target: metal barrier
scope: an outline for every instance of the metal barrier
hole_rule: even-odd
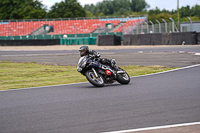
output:
[[[124,41],[123,40],[123,45],[187,45],[198,44],[198,33],[194,32],[181,32],[177,33],[155,33],[149,34],[151,33],[145,34],[129,34],[123,35]]]
[[[180,23],[180,30],[178,30],[178,26],[176,26],[175,22],[171,18],[172,22],[168,22],[168,24],[164,19],[161,21],[165,22],[163,23],[157,20],[157,23],[154,23],[150,21],[150,25],[146,22],[145,21],[143,22],[135,23],[134,25],[130,24],[125,27],[124,25],[123,30],[123,34],[140,34],[157,33],[166,33],[183,32],[194,32],[192,31],[200,32],[200,22],[184,22]]]
[[[136,23],[133,25],[129,24],[127,27],[123,27],[123,34],[141,34],[156,33],[172,33],[173,31],[173,26],[172,22],[165,23],[161,23],[155,24],[150,21],[151,25],[150,26],[147,22],[143,21],[145,22],[137,23],[136,25]],[[173,32],[178,32],[176,27],[175,26],[176,31]]]
[[[74,38],[70,37],[71,38],[61,38],[60,40],[60,44],[63,45],[95,45],[96,43],[96,37],[78,37]]]
[[[106,32],[108,33],[97,33],[81,34],[66,34],[50,35],[35,35],[19,36],[0,36],[0,40],[31,40],[35,39],[33,40],[42,39],[59,39],[65,37],[63,36],[72,37],[96,37],[98,35],[115,35],[113,34],[121,36],[123,35],[122,32],[110,32],[112,33]]]

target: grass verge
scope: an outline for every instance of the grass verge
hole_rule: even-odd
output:
[[[0,62],[0,90],[17,89],[22,88],[26,88],[44,86],[55,85],[66,84],[82,82],[87,82],[86,78],[76,71],[76,66],[62,66],[46,65],[34,63],[22,63],[4,62]],[[120,67],[127,71],[130,76],[136,76],[165,71],[170,70],[175,68],[169,68],[157,66],[136,66],[131,65],[127,66],[122,66]]]

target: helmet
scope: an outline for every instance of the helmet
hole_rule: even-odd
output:
[[[89,54],[89,47],[87,46],[82,46],[79,48],[79,52],[81,57],[86,55]]]

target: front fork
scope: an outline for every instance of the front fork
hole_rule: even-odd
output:
[[[95,69],[92,67],[92,71],[94,72],[96,78],[98,78],[99,77]]]

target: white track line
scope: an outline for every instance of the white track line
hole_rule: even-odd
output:
[[[162,74],[175,71],[182,70],[186,69],[200,66],[200,64],[196,64],[196,65],[189,66],[180,68],[167,71],[156,73],[144,75],[138,76],[134,76],[130,78],[137,78],[142,77],[155,75]],[[82,82],[80,83],[76,83],[68,84],[58,85],[46,86],[36,87],[26,88],[16,89],[4,90],[0,90],[0,92],[11,91],[25,90],[37,88],[41,88],[54,87],[64,86],[68,85],[66,86],[71,85],[78,84],[89,83],[87,82]]]
[[[57,55],[66,55],[77,54],[79,53],[57,53],[53,54],[29,54],[15,55],[0,55],[3,57],[10,57],[15,56],[13,57],[20,56],[44,56]]]
[[[166,71],[155,73],[143,75],[130,77],[133,78],[142,77],[146,76],[150,76],[155,75],[162,74],[170,72],[174,72],[175,71],[187,69],[200,66],[200,64],[196,64],[196,65],[189,66],[176,69]]]
[[[24,88],[14,89],[4,90],[0,90],[0,92],[14,91],[26,90],[33,89],[45,88],[54,87],[68,86],[71,85],[80,84],[89,83],[87,82],[79,82],[81,83],[76,83],[66,84],[58,85],[46,86],[36,87]]]
[[[200,125],[200,122],[194,122],[192,123],[185,123],[181,124],[169,125],[164,126],[150,127],[144,128],[134,129],[124,130],[118,131],[106,132],[102,132],[105,133],[128,133],[132,132],[145,131],[151,130],[162,129],[170,128],[179,127],[187,126]]]

